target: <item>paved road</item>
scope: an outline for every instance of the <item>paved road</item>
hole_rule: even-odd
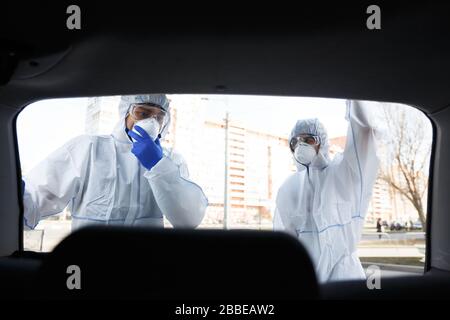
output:
[[[397,232],[396,233],[392,233],[382,234],[381,239],[382,240],[414,240],[412,239],[420,240],[424,240],[426,235],[422,232]],[[361,240],[366,241],[378,240],[379,239],[379,235],[378,234],[370,233],[363,233]]]

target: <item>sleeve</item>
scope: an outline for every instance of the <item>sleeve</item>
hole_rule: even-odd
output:
[[[347,186],[351,185],[357,187],[357,200],[356,209],[360,215],[363,214],[370,198],[375,181],[378,173],[379,161],[377,156],[376,137],[379,133],[374,123],[374,118],[370,113],[367,106],[358,101],[348,101],[346,118],[349,122],[346,145],[343,153],[342,160],[338,166],[337,174],[342,184]]]
[[[189,176],[187,166],[184,160],[178,155],[171,157],[165,155],[151,170],[145,172],[144,175],[148,180],[154,194],[158,206],[169,221],[174,227],[195,228],[200,224],[204,217],[206,209],[208,205],[208,201],[201,187],[189,180]]]
[[[25,187],[23,199],[24,207],[24,225],[25,229],[34,229],[41,219],[62,212],[69,202],[79,191],[81,184],[81,178],[66,144],[52,153],[35,167],[24,177]]]

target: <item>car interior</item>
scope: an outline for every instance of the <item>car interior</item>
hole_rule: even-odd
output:
[[[238,14],[229,11],[224,17],[204,14],[192,15],[156,14],[148,21],[148,10],[125,3],[104,7],[86,3],[80,3],[83,18],[81,30],[68,30],[65,25],[67,2],[45,7],[37,4],[9,5],[0,36],[0,188],[0,295],[9,299],[142,299],[160,301],[249,299],[271,301],[321,300],[440,299],[450,298],[450,168],[450,80],[449,5],[443,2],[412,3],[402,2],[379,4],[382,11],[382,30],[366,29],[367,2],[351,6],[303,4],[296,14],[268,13],[250,17],[246,10]],[[425,269],[424,274],[382,279],[382,290],[369,290],[365,280],[318,283],[310,257],[301,244],[289,235],[280,232],[233,230],[160,230],[120,227],[89,227],[71,234],[49,254],[23,250],[23,205],[21,199],[21,167],[17,143],[16,120],[23,107],[44,99],[119,95],[143,93],[201,94],[243,94],[354,99],[408,104],[419,109],[430,119],[433,127],[433,140],[428,191]],[[67,291],[67,265],[78,264],[86,273],[84,290]],[[261,281],[267,272],[276,276]],[[151,12],[165,12],[162,7]],[[243,274],[239,268],[252,271]]]

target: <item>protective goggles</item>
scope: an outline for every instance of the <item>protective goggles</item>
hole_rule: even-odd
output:
[[[145,104],[132,104],[130,107],[129,113],[135,121],[136,120],[142,120],[150,118],[155,118],[160,124],[162,128],[164,126],[167,119],[167,112],[162,109],[158,106],[157,105]]]
[[[299,143],[304,143],[310,145],[315,146],[320,144],[320,137],[316,135],[302,134],[303,135],[296,136],[290,139],[289,146],[293,153],[295,149]]]

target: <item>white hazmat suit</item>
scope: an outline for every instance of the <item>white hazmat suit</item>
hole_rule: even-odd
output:
[[[170,150],[163,149],[163,158],[148,171],[131,152],[132,144],[127,134],[125,120],[131,103],[151,103],[160,105],[168,114],[169,104],[165,95],[143,95],[139,96],[123,96],[119,108],[120,120],[111,135],[82,135],[69,141],[30,171],[25,178],[24,203],[24,228],[33,229],[41,219],[59,213],[68,205],[72,216],[72,230],[88,225],[127,225],[163,227],[163,214],[174,227],[185,227],[190,228],[198,226],[203,219],[208,202],[201,188],[188,179],[188,172],[186,164],[180,155]]]
[[[280,188],[276,200],[276,208],[274,218],[274,229],[286,231],[297,237],[307,249],[314,263],[319,281],[323,282],[332,280],[365,278],[364,272],[356,252],[358,243],[360,239],[366,214],[377,174],[379,163],[376,151],[376,142],[375,138],[377,131],[371,122],[373,120],[368,114],[368,109],[359,102],[349,101],[347,105],[347,111],[346,118],[349,122],[346,145],[343,154],[337,154],[330,163],[328,153],[328,138],[325,130],[317,119],[299,120],[291,133],[291,137],[301,134],[310,134],[319,136],[321,141],[319,152],[307,167],[297,163],[298,171],[287,178]]]

